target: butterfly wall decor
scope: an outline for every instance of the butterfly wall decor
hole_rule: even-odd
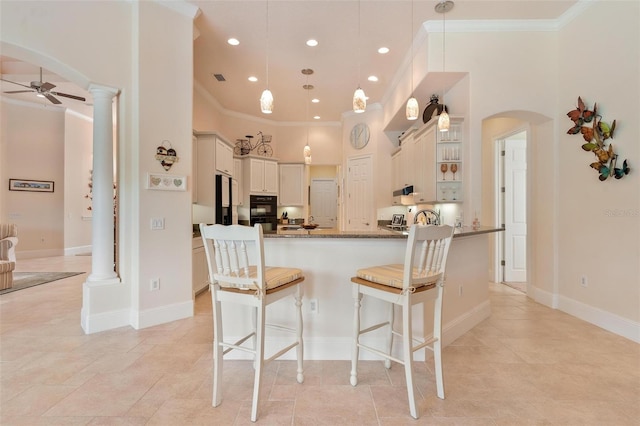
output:
[[[581,146],[583,150],[593,152],[598,160],[589,166],[599,172],[599,180],[604,181],[612,176],[616,179],[620,179],[629,174],[630,170],[627,160],[623,160],[622,167],[617,167],[617,160],[618,156],[614,151],[613,144],[605,142],[609,139],[612,139],[616,126],[616,120],[609,124],[601,120],[601,116],[597,114],[597,106],[594,102],[593,110],[588,110],[580,96],[578,102],[577,108],[568,112],[567,115],[572,121],[574,125],[566,133],[572,135],[581,134],[586,143]]]

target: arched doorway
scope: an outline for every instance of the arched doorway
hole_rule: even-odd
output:
[[[503,209],[502,185],[503,171],[501,162],[502,146],[497,142],[523,132],[527,133],[523,156],[526,160],[522,177],[524,184],[518,191],[524,190],[525,194],[518,193],[524,208],[522,215],[526,220],[522,233],[527,237],[521,251],[525,258],[520,260],[526,267],[523,278],[527,284],[527,293],[531,295],[537,279],[553,279],[553,268],[541,268],[542,263],[546,266],[554,264],[548,249],[553,246],[553,240],[548,231],[553,226],[553,207],[556,195],[551,188],[554,171],[556,167],[554,157],[550,155],[554,139],[553,122],[551,118],[531,111],[507,111],[485,118],[482,125],[483,155],[482,171],[483,187],[483,205],[488,206],[489,217],[493,217],[495,226],[503,226],[505,217]],[[505,244],[500,245],[498,241],[492,248],[493,255],[492,264],[492,279],[497,282],[504,281],[502,263]],[[510,226],[514,227],[513,221]]]

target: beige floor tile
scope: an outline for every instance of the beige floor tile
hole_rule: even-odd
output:
[[[304,361],[305,383],[296,383],[296,361],[276,361],[265,366],[258,423],[264,425],[572,425],[639,426],[640,411],[640,345],[563,313],[533,302],[522,293],[503,285],[489,283],[492,315],[443,350],[446,400],[436,398],[432,358],[413,364],[421,417],[418,421],[409,416],[404,369],[396,363],[388,371],[381,361],[361,361],[358,368],[359,382],[355,388],[349,384],[350,361]],[[141,330],[126,327],[85,336],[78,322],[86,274],[0,296],[0,425],[249,425],[254,373],[251,361],[225,360],[222,385],[224,402],[218,407],[212,407],[212,325],[210,293],[206,292],[195,298],[194,317]],[[89,271],[90,256],[70,256],[20,261],[21,271]]]

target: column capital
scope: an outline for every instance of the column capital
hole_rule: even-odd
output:
[[[119,89],[107,86],[90,83],[88,90],[94,97],[98,95],[106,95],[112,98],[119,93]]]

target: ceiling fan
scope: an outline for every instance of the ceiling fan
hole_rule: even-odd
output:
[[[12,94],[32,92],[36,92],[37,96],[44,97],[54,104],[61,104],[61,101],[52,95],[60,96],[81,101],[87,101],[84,97],[77,96],[51,90],[57,86],[49,82],[43,82],[42,75],[42,68],[40,68],[40,81],[32,81],[29,86],[23,84],[0,78],[0,80],[25,87],[31,90],[6,91],[2,93]]]

